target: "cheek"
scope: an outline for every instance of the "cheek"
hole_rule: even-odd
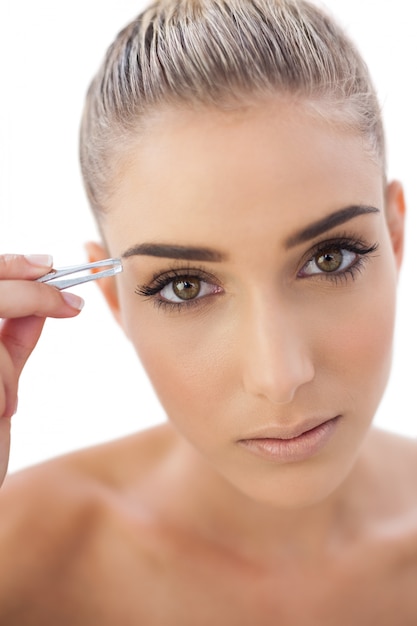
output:
[[[233,408],[237,398],[241,408],[241,366],[239,339],[236,335],[236,319],[221,307],[212,309],[205,313],[167,313],[157,310],[149,303],[139,307],[133,302],[128,302],[123,315],[124,327],[138,354],[165,411],[183,432],[192,438],[209,421],[212,435],[223,420],[223,428],[228,429],[221,416],[233,419]],[[334,394],[336,405],[343,409],[343,398],[349,399],[360,414],[372,418],[382,396],[390,370],[395,310],[396,278],[389,267],[379,267],[360,287],[354,286],[343,296],[339,295],[326,304],[317,296],[301,309],[308,310],[308,317],[303,314],[300,323],[306,334],[306,346],[312,347],[310,353],[316,374],[313,384],[304,392],[317,399]]]
[[[230,369],[225,364],[225,347],[219,336],[219,329],[223,329],[220,320],[203,315],[201,320],[185,314],[167,314],[153,310],[146,313],[144,318],[131,320],[126,319],[127,333],[133,344],[163,407],[169,417],[180,426],[181,422],[187,422],[187,428],[193,429],[193,424],[197,425],[198,420],[205,422],[204,417],[219,413],[219,405],[227,385],[225,375],[230,374]],[[141,332],[139,328],[147,328],[147,332]]]
[[[338,372],[339,380],[359,411],[372,417],[376,410],[386,386],[391,366],[393,338],[395,318],[395,298],[396,290],[395,277],[380,271],[381,280],[375,275],[375,281],[367,281],[353,298],[347,298],[339,313],[339,321],[333,328],[329,328],[326,338],[326,353],[334,372]]]

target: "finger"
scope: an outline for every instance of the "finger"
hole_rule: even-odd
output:
[[[26,317],[32,315],[36,315],[42,317],[54,317],[59,318],[76,316],[82,308],[84,303],[83,299],[74,294],[68,293],[63,293],[54,287],[33,281],[27,280],[0,280],[0,318],[13,318]]]
[[[9,353],[7,351],[4,346],[0,344],[0,360],[1,364],[0,379],[0,419],[7,417],[11,417],[15,412],[17,404],[17,392],[18,380],[15,372],[15,368]]]
[[[20,278],[25,279],[33,279],[39,277],[52,269],[52,257],[49,255],[27,255],[5,254],[0,256],[0,279],[16,279]]]
[[[37,343],[42,331],[45,322],[45,318],[34,316],[23,318],[4,320],[1,330],[1,336],[3,345],[7,352],[13,368],[14,374],[14,378],[17,380],[27,360]]]

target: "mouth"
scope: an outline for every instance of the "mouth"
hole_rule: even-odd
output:
[[[319,453],[326,445],[334,433],[341,418],[341,414],[326,420],[311,420],[290,429],[268,428],[258,432],[246,438],[238,440],[237,444],[256,455],[272,461],[284,463],[304,461]]]

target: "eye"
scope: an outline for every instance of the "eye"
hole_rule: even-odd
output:
[[[159,293],[161,298],[169,302],[180,302],[194,300],[216,292],[216,286],[206,282],[197,277],[181,276],[172,280],[161,289]]]
[[[162,306],[180,308],[191,306],[198,303],[207,296],[221,293],[224,291],[214,276],[203,270],[188,268],[186,269],[174,269],[155,276],[151,283],[147,285],[138,285],[135,291],[138,295],[152,299],[158,307]]]
[[[354,279],[359,272],[363,269],[365,262],[371,259],[372,255],[378,248],[378,242],[370,246],[363,241],[352,237],[344,237],[323,242],[319,244],[311,251],[308,259],[297,276],[303,278],[307,278],[311,276],[317,276],[331,280],[338,280],[341,278],[349,278]]]
[[[323,273],[340,273],[352,267],[358,259],[358,252],[351,250],[341,248],[335,245],[332,245],[327,248],[319,251],[306,263],[302,270],[302,275],[311,275]]]

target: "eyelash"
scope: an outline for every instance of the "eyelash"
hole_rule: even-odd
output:
[[[308,278],[331,281],[338,283],[342,281],[355,280],[356,274],[361,272],[365,264],[370,258],[372,253],[378,249],[377,243],[370,246],[363,241],[351,236],[345,236],[324,241],[313,247],[305,257],[297,276],[302,279]],[[189,280],[195,279],[218,288],[217,294],[223,292],[218,280],[211,274],[201,268],[188,266],[179,268],[172,268],[154,276],[149,284],[136,286],[135,293],[146,298],[153,300],[156,307],[179,311],[186,310],[201,305],[207,296],[198,297],[180,302],[170,301],[158,296],[164,288],[177,279]],[[327,272],[321,271],[303,276],[301,273],[308,263],[312,263],[318,257],[332,249],[352,253],[358,257],[346,268],[340,271]]]
[[[311,250],[303,261],[301,269],[297,275],[301,278],[305,278],[314,277],[320,280],[329,280],[335,283],[346,282],[350,279],[354,280],[357,273],[361,272],[365,264],[371,257],[372,253],[378,249],[378,242],[370,245],[361,240],[349,235],[344,236],[327,240],[318,244]],[[317,272],[310,275],[302,276],[301,273],[308,263],[330,250],[330,249],[354,253],[357,257],[345,270],[330,272]]]
[[[160,274],[155,275],[148,285],[137,286],[135,293],[146,298],[154,300],[154,305],[158,308],[165,308],[179,311],[185,308],[189,309],[201,305],[205,297],[196,298],[179,302],[173,302],[157,296],[163,289],[176,279],[197,279],[218,288],[222,291],[219,287],[219,281],[211,274],[202,268],[188,266],[179,268],[172,268]]]

